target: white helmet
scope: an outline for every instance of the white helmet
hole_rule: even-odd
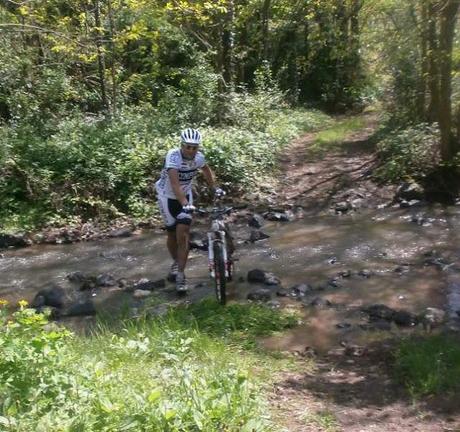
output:
[[[190,128],[187,128],[181,132],[181,139],[182,143],[199,145],[200,144],[202,139],[201,134],[198,130]]]

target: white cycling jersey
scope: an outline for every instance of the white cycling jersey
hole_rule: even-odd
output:
[[[180,149],[173,149],[168,151],[165,160],[164,166],[161,172],[160,178],[156,183],[156,189],[159,196],[175,199],[177,199],[172,188],[169,177],[168,172],[169,169],[176,169],[178,172],[180,185],[186,196],[191,195],[192,187],[192,182],[199,169],[206,165],[205,157],[199,150],[191,161],[183,158]]]

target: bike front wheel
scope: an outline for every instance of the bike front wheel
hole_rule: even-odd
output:
[[[213,244],[214,261],[215,279],[214,277],[215,286],[215,290],[217,299],[220,304],[225,305],[226,303],[226,277],[224,256],[223,247],[223,243],[219,241],[215,241]]]

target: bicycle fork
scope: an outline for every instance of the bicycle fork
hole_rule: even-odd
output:
[[[209,270],[211,278],[215,278],[216,277],[214,261],[214,242],[221,242],[223,246],[222,250],[223,252],[223,256],[225,267],[225,276],[227,279],[229,278],[228,261],[225,233],[224,231],[218,231],[214,232],[208,232],[208,260]]]

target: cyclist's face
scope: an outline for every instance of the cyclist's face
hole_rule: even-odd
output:
[[[195,156],[198,150],[199,146],[197,145],[193,145],[185,143],[183,144],[182,144],[181,148],[183,156],[187,159],[193,159]]]

